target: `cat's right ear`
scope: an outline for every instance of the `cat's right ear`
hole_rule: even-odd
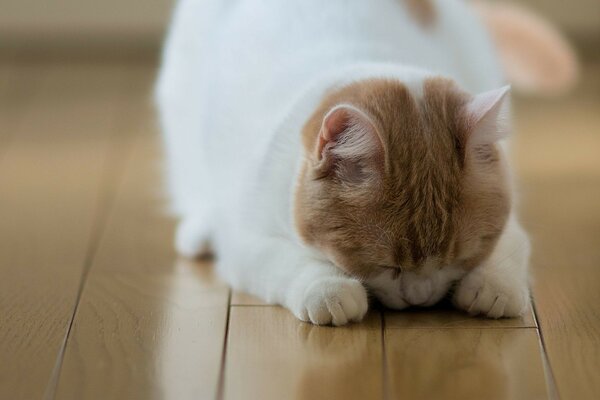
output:
[[[472,148],[482,144],[490,144],[507,137],[510,131],[510,127],[508,115],[509,109],[509,100],[510,86],[505,86],[500,88],[482,93],[475,96],[467,103],[465,111],[468,125],[468,137],[467,144]]]
[[[324,116],[316,147],[317,169],[320,177],[330,176],[336,174],[341,180],[357,183],[372,179],[381,173],[384,161],[384,154],[382,142],[374,123],[367,114],[353,105],[343,104],[334,107]]]

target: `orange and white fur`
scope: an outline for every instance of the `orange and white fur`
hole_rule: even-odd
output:
[[[317,324],[341,325],[364,318],[370,295],[391,308],[433,305],[454,286],[452,298],[458,309],[495,318],[519,316],[529,304],[528,275],[529,241],[517,219],[505,143],[510,130],[509,93],[490,38],[468,5],[458,0],[431,1],[425,18],[413,9],[420,2],[396,0],[237,0],[180,0],[176,9],[157,86],[157,97],[166,148],[168,183],[174,211],[182,218],[175,237],[178,251],[188,257],[197,256],[209,240],[216,252],[218,273],[235,288],[289,308],[299,319]]]

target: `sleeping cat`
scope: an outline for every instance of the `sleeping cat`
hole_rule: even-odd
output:
[[[222,277],[235,288],[289,308],[299,319],[317,324],[341,325],[364,318],[370,295],[392,309],[436,304],[453,287],[453,304],[467,312],[495,318],[519,316],[528,308],[528,238],[517,221],[505,140],[510,131],[509,93],[487,34],[464,1],[354,0],[179,0],[168,38],[156,92],[166,147],[168,183],[174,211],[182,218],[176,234],[176,247],[183,256],[196,257],[210,240],[218,257],[217,268]]]

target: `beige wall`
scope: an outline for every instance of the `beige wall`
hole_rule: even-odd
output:
[[[62,43],[99,43],[108,45],[112,43],[117,45],[138,43],[148,45],[159,40],[170,15],[171,6],[174,0],[0,0],[0,41],[6,42],[33,43],[38,45]]]
[[[546,16],[560,25],[564,30],[573,35],[577,36],[596,35],[596,39],[600,39],[600,0],[521,0],[517,2],[528,5],[531,9],[538,10]]]
[[[162,36],[174,0],[0,0],[0,41],[6,44],[12,42],[25,43],[50,44],[59,42],[68,43],[97,43],[121,45],[156,45]],[[600,0],[520,0],[517,2],[526,3],[559,24],[570,36],[591,41],[600,40]]]

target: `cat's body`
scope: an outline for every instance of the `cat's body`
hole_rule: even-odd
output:
[[[450,246],[466,229],[457,211],[463,198],[456,194],[456,206],[439,213],[432,209],[432,230],[439,218],[453,218],[447,245],[434,249],[428,241],[412,249],[412,259],[405,266],[395,263],[387,270],[374,267],[363,273],[339,260],[339,242],[321,246],[320,233],[314,233],[306,208],[323,201],[322,188],[311,188],[310,170],[340,143],[323,136],[330,118],[334,131],[336,118],[344,120],[340,135],[354,122],[372,132],[387,129],[374,115],[388,103],[367,103],[361,108],[359,98],[395,90],[418,102],[435,101],[435,93],[458,93],[448,97],[461,110],[480,105],[482,121],[488,111],[503,102],[505,92],[496,91],[491,101],[470,101],[458,88],[425,83],[440,76],[452,79],[473,95],[499,88],[503,80],[484,30],[462,1],[435,1],[433,23],[425,25],[416,21],[405,0],[336,0],[250,1],[180,0],[167,43],[157,94],[167,149],[169,186],[175,212],[183,219],[177,234],[177,248],[187,256],[196,255],[208,239],[217,253],[219,273],[233,286],[289,308],[300,318],[314,322],[341,324],[362,318],[367,308],[365,286],[385,304],[399,309],[412,304],[432,305],[444,295],[454,280],[462,279],[454,299],[459,307],[495,317],[520,314],[528,303],[527,276],[528,244],[510,206],[510,183],[503,160],[494,172],[503,183],[482,197],[503,197],[505,210],[494,222],[498,229],[486,254],[474,265],[455,259],[460,251]],[[348,159],[353,181],[344,186],[357,184],[369,194],[384,190],[381,182],[396,175],[380,160],[402,156],[391,153],[391,138],[383,139],[379,163],[383,173],[372,172],[352,154]],[[376,225],[383,235],[417,243],[400,226]],[[504,150],[495,139],[486,144],[500,160]],[[333,96],[338,96],[340,101],[314,113]],[[344,158],[343,151],[332,157],[332,164]],[[404,225],[417,226],[417,222],[406,216]],[[317,142],[319,151],[314,160],[310,157]],[[355,82],[366,82],[364,87],[351,88]],[[461,169],[456,167],[456,177],[462,183]],[[435,189],[430,201],[440,200]],[[319,123],[311,131],[310,118]],[[426,112],[414,109],[415,118]],[[331,229],[362,229],[358,226]],[[341,203],[360,201],[353,197]],[[391,268],[403,268],[401,275]]]

